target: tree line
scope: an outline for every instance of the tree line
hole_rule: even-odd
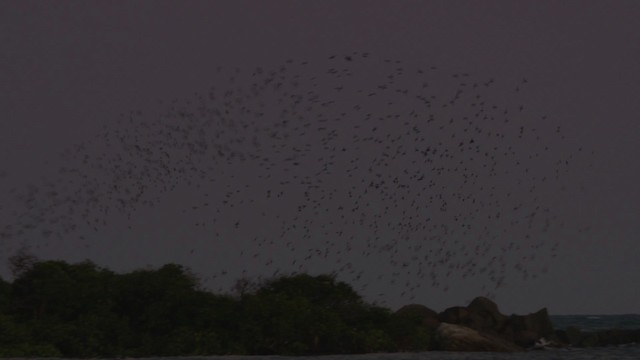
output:
[[[129,357],[223,355],[227,354],[250,355],[300,355],[343,354],[429,350],[432,336],[418,314],[403,312],[394,313],[390,309],[368,303],[349,285],[336,279],[333,275],[314,276],[306,274],[282,276],[258,283],[242,279],[237,282],[235,294],[217,294],[204,290],[195,275],[186,266],[167,264],[156,269],[142,269],[120,274],[87,261],[71,264],[64,261],[39,261],[24,255],[11,258],[15,278],[12,283],[0,278],[0,357]]]

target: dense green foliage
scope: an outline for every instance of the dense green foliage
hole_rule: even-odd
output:
[[[368,304],[348,285],[328,275],[312,276],[306,274],[276,278],[260,285],[241,282],[242,288],[236,296],[215,294],[201,290],[197,278],[181,265],[169,264],[154,270],[138,270],[125,274],[118,274],[89,262],[71,264],[61,261],[38,261],[21,270],[12,284],[0,278],[0,357],[120,357],[233,354],[281,354],[285,355],[427,350],[431,333],[411,316],[394,314],[388,309]]]

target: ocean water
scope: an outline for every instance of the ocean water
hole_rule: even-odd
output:
[[[584,331],[595,331],[609,329],[640,329],[640,314],[626,314],[624,315],[562,315],[550,316],[550,317],[555,329],[565,329],[570,326],[574,326]]]

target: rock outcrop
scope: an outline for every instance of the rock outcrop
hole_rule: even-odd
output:
[[[434,335],[432,339],[433,343],[429,348],[446,351],[496,351],[503,352],[522,351],[526,349],[543,349],[568,346],[587,347],[617,345],[633,343],[640,343],[640,329],[614,329],[591,332],[585,332],[573,327],[562,330],[555,330],[549,316],[546,308],[526,315],[505,315],[500,312],[497,305],[489,299],[484,297],[476,297],[467,307],[459,306],[450,307],[438,314],[421,305],[408,305],[397,312],[419,316],[422,326],[429,329]]]
[[[446,323],[441,323],[436,330],[435,342],[436,348],[443,351],[460,351],[464,352],[479,351],[506,352],[511,352],[522,351],[524,349],[500,337],[480,332],[465,326]]]
[[[470,327],[480,331],[499,333],[504,327],[507,317],[499,312],[497,305],[492,301],[485,297],[476,297],[467,307],[470,313],[471,322]]]
[[[471,325],[471,316],[470,311],[465,307],[459,306],[455,306],[446,309],[438,315],[438,319],[440,322],[467,326]]]
[[[539,338],[551,338],[554,334],[553,325],[548,315],[547,309],[543,308],[537,312],[523,316],[519,315],[512,315],[507,319],[501,332],[505,336],[517,344],[524,347],[532,347]]]
[[[554,334],[553,326],[548,315],[546,308],[527,315],[516,315],[506,316],[500,312],[497,305],[489,299],[484,297],[477,297],[466,307],[458,306],[449,308],[438,315],[438,320],[443,323],[446,323],[465,326],[478,332],[483,335],[501,339],[514,344],[521,348],[528,348],[534,346],[539,339],[543,338],[551,338]]]

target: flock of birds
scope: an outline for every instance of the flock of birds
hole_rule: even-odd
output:
[[[488,297],[506,284],[507,277],[517,273],[524,279],[538,277],[557,252],[563,220],[553,209],[551,199],[566,186],[562,177],[589,152],[580,148],[568,150],[561,127],[543,114],[535,114],[522,101],[529,82],[525,77],[508,87],[495,80],[463,72],[453,73],[431,66],[417,67],[398,60],[382,59],[360,52],[315,61],[287,60],[274,68],[258,67],[249,70],[217,68],[218,83],[186,100],[159,101],[160,112],[134,110],[107,124],[93,140],[71,146],[63,155],[57,173],[9,193],[13,200],[7,222],[0,227],[0,244],[7,253],[24,243],[34,247],[55,246],[56,240],[70,239],[87,244],[116,217],[127,218],[132,225],[145,208],[161,207],[168,194],[185,191],[197,194],[192,202],[177,204],[193,222],[194,237],[206,234],[207,245],[239,249],[234,266],[217,269],[203,280],[214,286],[224,278],[283,275],[310,271],[331,272],[365,292],[374,285],[392,288],[409,301],[424,289],[446,291],[459,281],[475,279]],[[183,239],[182,245],[193,255],[205,251],[192,239]],[[381,301],[385,294],[375,290]]]

